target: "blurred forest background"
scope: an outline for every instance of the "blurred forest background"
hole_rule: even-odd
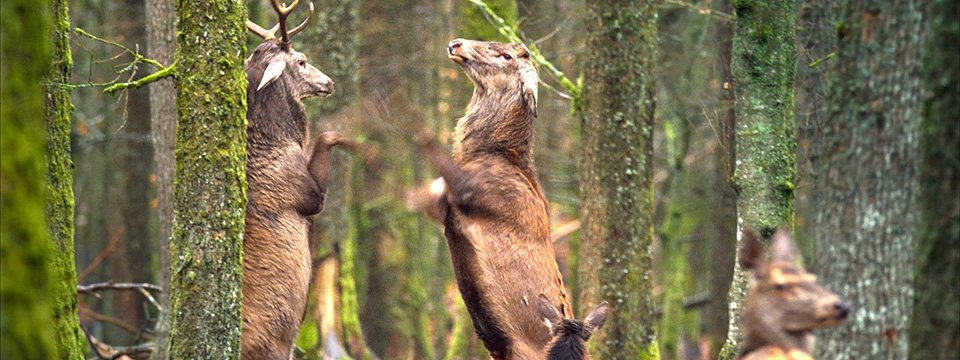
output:
[[[307,55],[310,62],[337,82],[336,92],[328,98],[305,100],[313,134],[334,129],[364,144],[367,153],[336,152],[328,196],[311,240],[314,250],[314,287],[298,345],[312,354],[337,354],[328,339],[337,339],[351,356],[390,359],[462,359],[488,356],[476,337],[455,284],[443,228],[408,209],[406,194],[436,177],[411,140],[423,132],[449,143],[456,120],[462,115],[474,87],[459,67],[446,57],[446,43],[455,38],[507,41],[490,15],[468,0],[320,0],[311,25],[294,39],[293,47]],[[737,223],[737,193],[729,182],[734,176],[734,115],[731,64],[734,22],[731,0],[664,0],[657,3],[654,131],[652,137],[653,228],[652,249],[659,353],[662,359],[715,359],[725,341],[729,325],[727,297],[734,270]],[[75,204],[75,257],[78,283],[168,283],[162,270],[171,261],[162,255],[170,234],[171,193],[161,189],[172,182],[172,151],[172,133],[173,79],[105,95],[103,82],[136,80],[157,70],[113,46],[73,30],[68,36],[73,53],[72,100],[75,107],[70,132]],[[793,231],[809,269],[820,275],[824,258],[815,245],[817,205],[814,193],[821,176],[810,161],[828,120],[826,92],[836,44],[836,7],[831,0],[798,0],[795,7],[795,93],[796,177],[791,205]],[[580,241],[580,185],[578,178],[582,121],[569,90],[541,65],[539,115],[536,120],[535,159],[550,205],[557,258],[580,317],[578,272]],[[587,5],[581,0],[489,0],[489,6],[571,80],[582,81],[587,58],[585,26]],[[175,19],[173,4],[144,0],[70,0],[70,27],[122,45],[168,66],[173,61],[173,33],[162,25]],[[131,346],[155,340],[160,314],[153,301],[137,291],[82,291],[79,295],[80,324],[95,339],[114,346]],[[940,279],[926,285],[923,254],[916,257],[918,307],[931,285],[947,294],[929,295],[956,307],[957,208],[956,117],[948,133],[924,125],[923,134],[943,135],[939,149],[947,156],[932,161],[947,173],[935,174],[920,164],[923,194],[947,194],[944,207],[929,217],[949,231],[937,234],[948,241],[935,249],[953,260]],[[259,24],[273,24],[276,18],[267,1],[247,1],[249,17]],[[957,327],[957,311],[940,309],[935,324]],[[948,328],[944,347],[957,354],[957,330]],[[296,25],[306,14],[303,3],[288,22]],[[956,89],[955,58],[945,79]],[[248,33],[246,57],[261,39]],[[955,54],[958,44],[946,41],[944,46]]]

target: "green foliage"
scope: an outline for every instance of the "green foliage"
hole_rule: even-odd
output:
[[[45,149],[44,122],[39,118],[45,108],[40,84],[50,68],[51,50],[50,34],[51,28],[50,3],[11,0],[0,3],[0,108],[0,121],[4,130],[0,133],[0,209],[3,215],[0,219],[0,359],[49,359],[57,356],[50,305],[51,286],[49,236],[44,215],[44,153]]]

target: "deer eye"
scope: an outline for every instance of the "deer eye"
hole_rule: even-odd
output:
[[[789,287],[787,284],[779,283],[781,284],[776,284],[776,289],[779,291],[785,291],[789,289]]]
[[[508,54],[502,54],[501,57],[506,60],[512,60],[512,57]]]
[[[299,60],[298,59],[297,64],[302,67],[306,65],[306,62],[303,60]]]

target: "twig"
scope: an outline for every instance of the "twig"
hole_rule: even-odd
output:
[[[137,359],[144,358],[153,352],[155,348],[154,343],[150,342],[133,346],[111,346],[106,344],[92,336],[87,329],[81,327],[95,355],[100,359],[113,359],[130,358]]]
[[[708,292],[702,292],[695,295],[687,299],[683,299],[682,304],[683,309],[688,310],[699,307],[707,305],[711,300],[711,294]]]
[[[83,293],[89,293],[104,290],[138,290],[145,289],[162,292],[162,287],[153,284],[145,283],[120,283],[105,282],[101,283],[97,283],[88,285],[78,285],[77,288],[78,292]]]
[[[80,282],[96,268],[101,262],[105,260],[107,256],[114,251],[120,239],[125,231],[125,227],[121,226],[110,241],[103,251],[78,275],[78,282]]]
[[[567,95],[573,98],[575,103],[579,97],[581,86],[570,80],[563,72],[558,69],[543,56],[535,43],[530,43],[528,48],[532,59],[550,72],[567,90],[571,95]],[[500,34],[504,36],[511,42],[524,43],[517,34],[516,30],[507,24],[505,20],[499,16],[482,0],[469,0],[470,2],[479,7],[487,14]]]
[[[136,75],[137,68],[137,64],[142,63],[146,63],[152,65],[159,70],[152,74],[135,81],[130,81],[118,83],[119,77],[110,82],[98,84],[93,84],[73,85],[76,87],[85,87],[93,85],[98,85],[109,86],[104,89],[104,92],[112,95],[117,91],[130,88],[137,88],[162,78],[176,74],[176,61],[169,66],[164,66],[158,61],[142,56],[139,52],[139,45],[136,50],[132,50],[123,45],[116,42],[100,38],[87,32],[80,28],[74,28],[74,32],[91,39],[119,48],[122,52],[110,60],[116,59],[124,53],[130,54],[134,58],[116,73],[121,74],[128,71],[132,72],[130,80]]]
[[[664,3],[688,8],[694,10],[696,10],[699,14],[708,15],[724,21],[733,21],[734,16],[721,11],[716,10],[683,1],[677,0],[664,0]]]
[[[825,57],[817,60],[809,64],[809,68],[813,68],[819,65],[823,62],[836,56],[836,52],[832,52]]]
[[[102,314],[96,312],[85,307],[81,307],[80,312],[98,321],[114,325],[132,334],[136,335],[140,334],[139,329],[117,318]]]
[[[555,229],[551,235],[551,238],[553,242],[559,241],[580,228],[581,224],[579,220],[573,220],[562,224]]]

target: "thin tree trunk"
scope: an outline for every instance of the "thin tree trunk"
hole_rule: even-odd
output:
[[[177,120],[176,95],[173,78],[164,78],[150,85],[151,137],[153,141],[154,161],[157,180],[155,184],[157,204],[156,209],[158,220],[158,244],[160,269],[158,279],[164,291],[159,294],[159,302],[162,307],[156,327],[155,351],[151,354],[151,358],[157,360],[167,359],[170,326],[169,299],[171,270],[170,251],[170,240],[172,236],[173,208],[173,181],[175,169],[176,125]],[[147,5],[148,56],[166,66],[173,64],[176,47],[176,13],[171,2],[164,0],[148,0]]]
[[[655,1],[590,0],[587,4],[587,50],[589,57],[585,79],[582,159],[580,169],[582,216],[582,233],[579,276],[581,288],[580,305],[581,314],[605,300],[611,304],[611,312],[604,328],[589,343],[595,358],[602,359],[659,359],[653,290],[652,239],[653,232],[652,143],[655,100],[655,85],[657,29],[656,24],[657,9]]]
[[[4,130],[0,133],[0,146],[4,151],[0,167],[0,237],[0,318],[0,337],[3,343],[0,349],[0,359],[48,359],[57,357],[50,298],[63,288],[58,286],[51,289],[49,244],[51,240],[44,214],[44,155],[46,144],[43,122],[38,119],[44,108],[44,98],[41,85],[49,74],[51,55],[50,39],[51,29],[50,3],[25,1],[7,0],[0,3],[0,10],[4,20],[0,25],[0,100],[0,121]]]
[[[822,152],[815,157],[814,169],[823,177],[819,185],[816,242],[817,270],[822,285],[850,301],[852,310],[849,319],[837,328],[822,333],[817,342],[816,359],[907,359],[909,339],[909,319],[913,303],[913,271],[914,239],[916,232],[920,130],[921,56],[923,45],[923,7],[912,1],[847,0],[839,4],[838,47],[831,87],[830,120],[824,127]]]
[[[733,185],[737,194],[738,233],[750,228],[766,237],[782,226],[792,227],[794,214],[793,204],[796,179],[793,92],[796,59],[794,15],[794,0],[762,0],[735,4],[736,17],[732,50],[732,71],[736,118],[736,162]],[[730,324],[726,342],[720,354],[721,359],[734,359],[742,351],[742,334],[740,328],[740,313],[748,286],[746,273],[740,267],[739,262],[735,262],[733,281],[729,292]]]
[[[910,333],[910,359],[960,359],[960,286],[960,216],[960,148],[960,129],[957,125],[960,114],[960,64],[956,56],[960,42],[960,21],[957,1],[932,2],[928,3],[929,28],[924,63],[925,94],[921,141],[923,159],[920,168],[920,220],[918,232],[915,273],[915,301]]]
[[[246,79],[243,60],[246,36],[243,24],[246,12],[244,2],[233,0],[183,0],[178,5],[177,96],[178,118],[177,132],[173,238],[171,242],[172,275],[170,300],[171,316],[169,357],[179,359],[238,359],[240,355],[241,329],[242,245],[246,199]]]
[[[72,60],[69,35],[70,28],[68,3],[62,0],[54,0],[51,7],[55,16],[53,37],[53,65],[45,87],[46,96],[47,164],[47,222],[51,237],[52,258],[51,267],[54,325],[58,359],[83,359],[84,349],[78,315],[77,282],[76,265],[74,259],[74,221],[73,166],[70,147],[71,118],[73,107],[70,97],[70,88],[62,85],[69,83],[72,69]]]

